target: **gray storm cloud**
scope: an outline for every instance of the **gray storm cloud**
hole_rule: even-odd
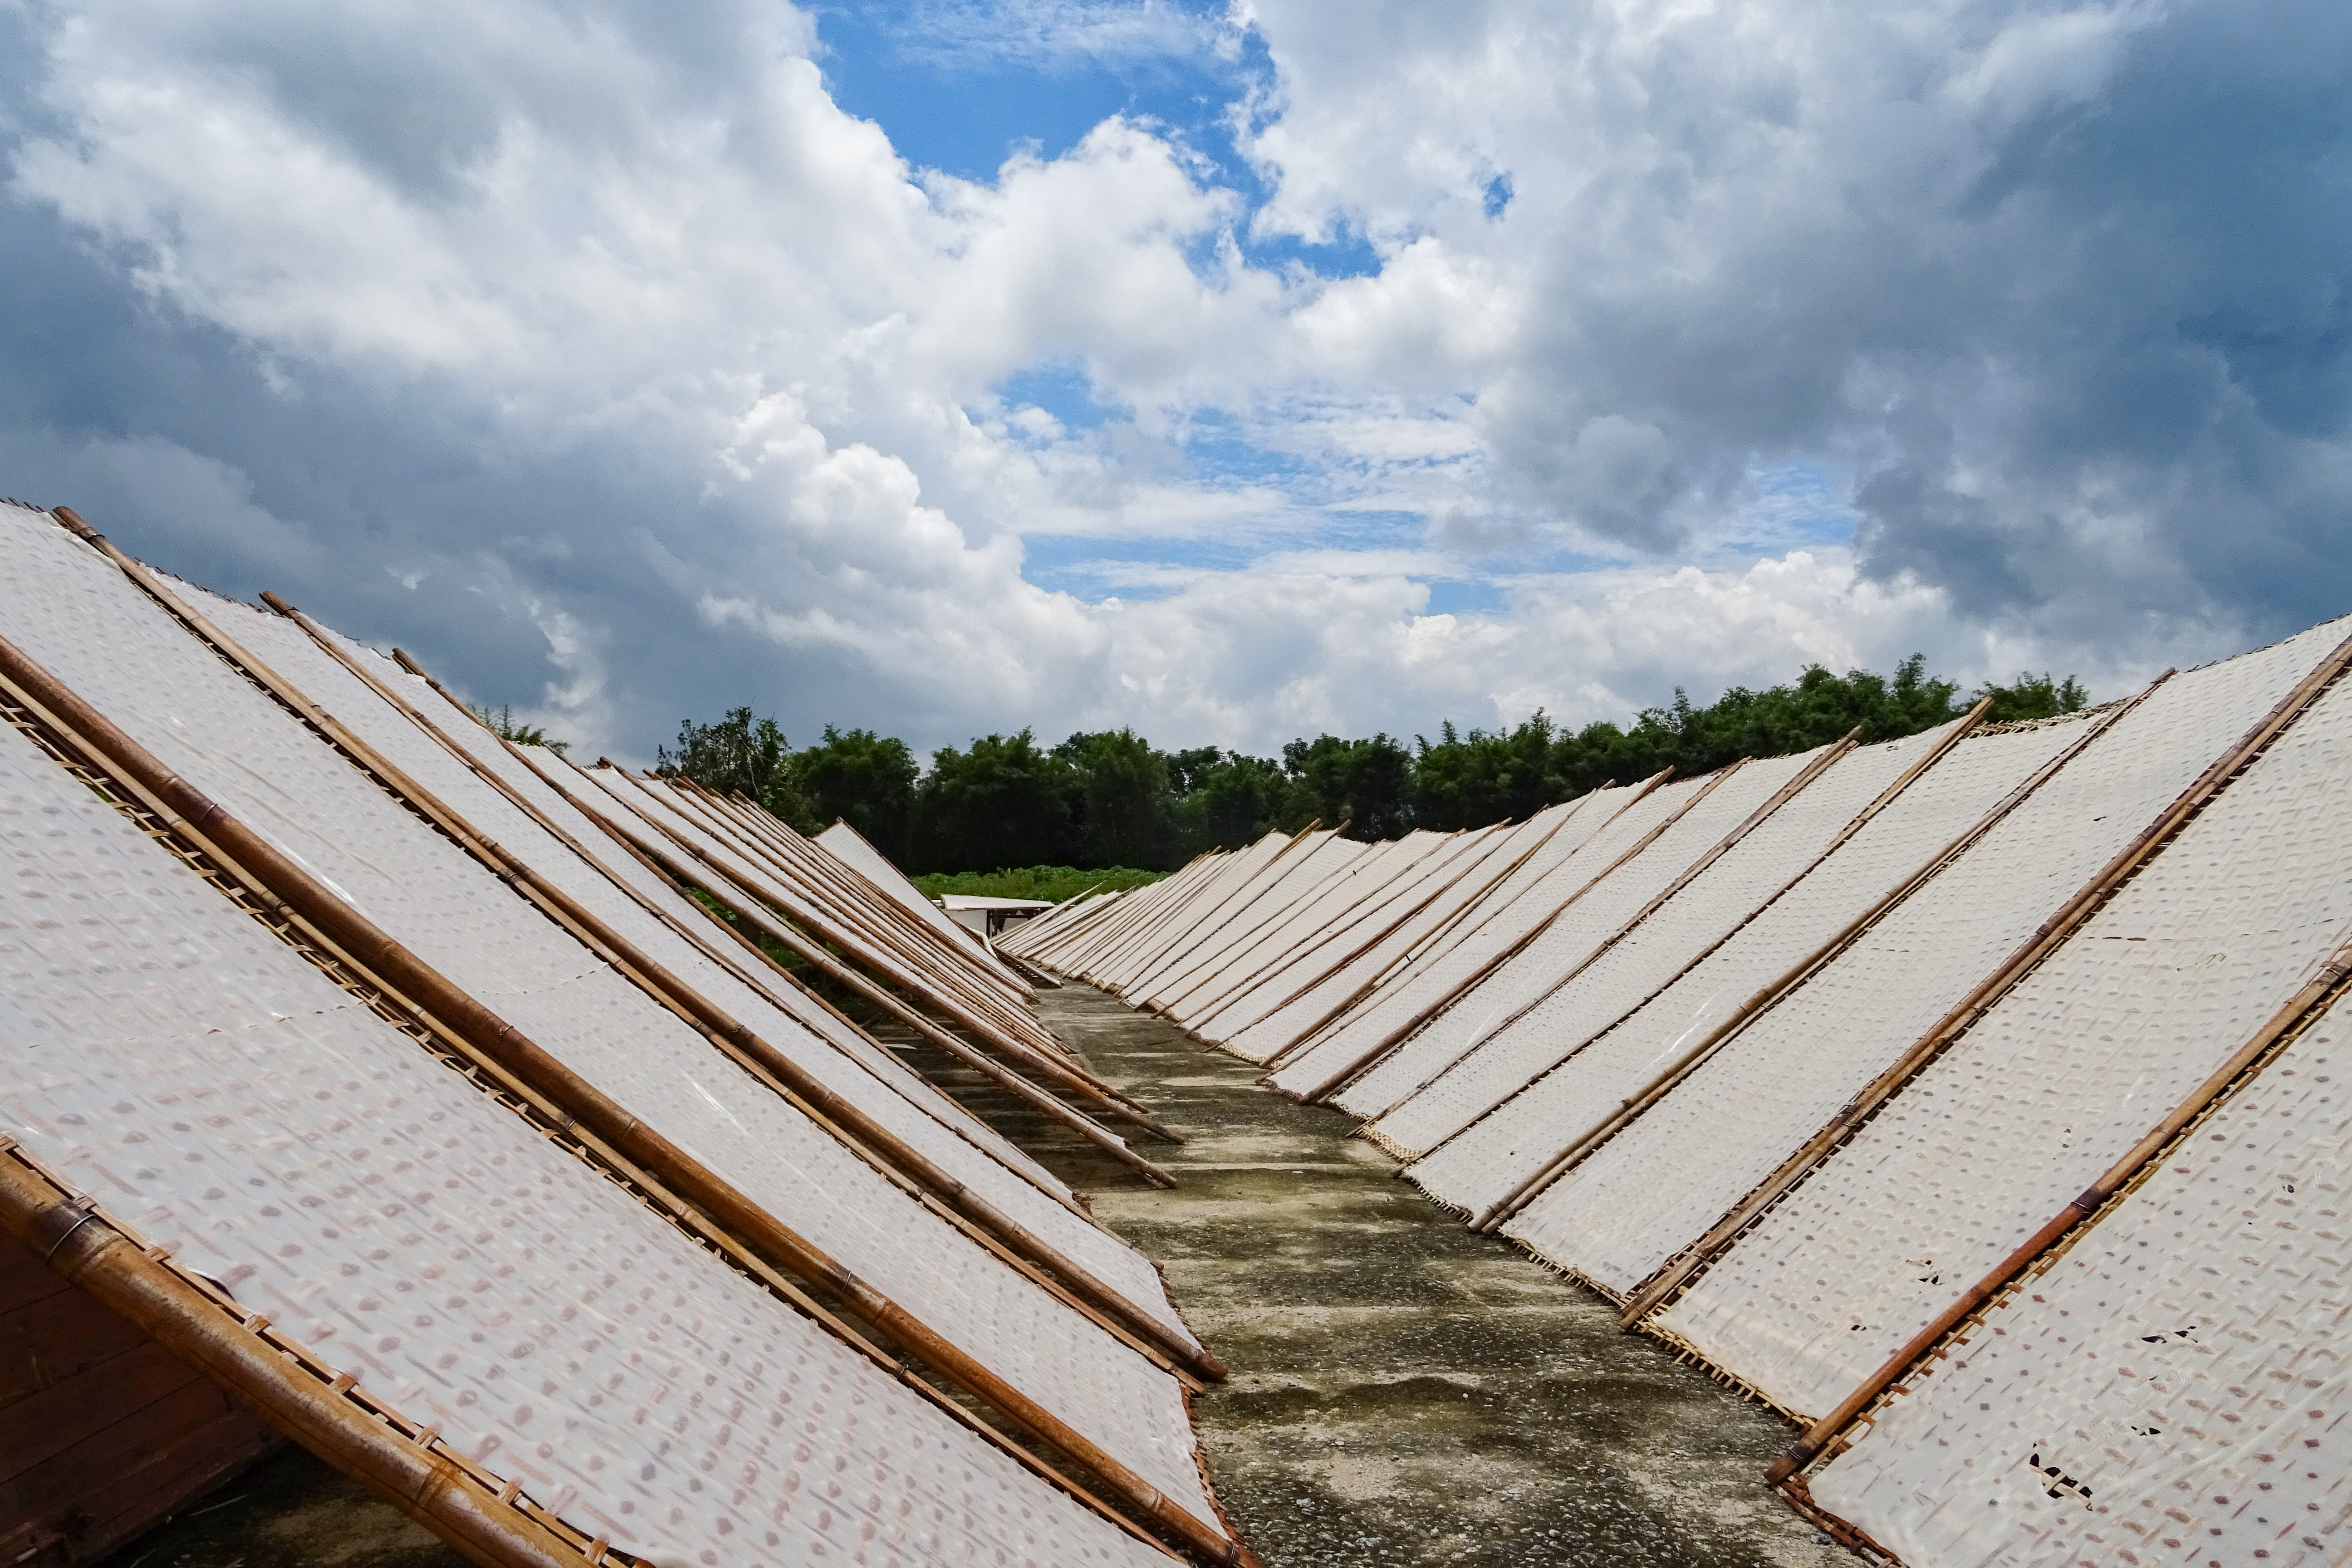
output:
[[[1615,715],[1682,682],[1699,691],[1924,650],[1967,677],[2054,664],[2111,685],[2346,609],[2351,17],[2324,4],[1831,5],[1255,4],[1207,18],[1162,6],[1015,6],[992,37],[984,10],[938,9],[936,45],[1063,70],[1074,50],[1218,51],[1242,164],[1205,154],[1213,128],[1113,119],[1061,154],[1021,153],[984,184],[915,168],[825,91],[821,18],[778,5],[562,7],[505,0],[418,11],[216,2],[175,8],[35,5],[0,12],[7,101],[0,489],[79,506],[151,559],[233,592],[270,586],[596,745],[643,757],[682,715],[748,700],[804,734],[824,721],[872,724],[930,746],[989,729],[1135,723],[1165,742],[1265,745],[1300,731]],[[1024,554],[1049,537],[1062,560],[1101,540],[1162,563],[1096,579],[1116,600],[1035,586]],[[1007,376],[1073,365],[1109,417],[1083,430],[1002,394]],[[1826,473],[1833,500],[1800,540],[1770,521],[1774,474]],[[1324,278],[1281,248],[1285,237],[1368,246],[1362,275]],[[1479,584],[1476,611],[1433,613],[1428,581]]]

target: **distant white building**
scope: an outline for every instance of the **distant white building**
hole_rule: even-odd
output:
[[[944,895],[936,901],[950,918],[978,934],[992,938],[1009,927],[1026,921],[1054,906],[1050,900],[1010,899],[961,895]]]

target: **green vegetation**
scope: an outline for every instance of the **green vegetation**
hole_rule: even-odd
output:
[[[1120,890],[1149,885],[1171,873],[1118,866],[1096,869],[1081,869],[1074,867],[1041,865],[988,872],[929,873],[911,879],[926,898],[936,899],[948,895],[1035,900],[1058,903],[1090,889]]]
[[[794,752],[774,722],[737,707],[714,724],[682,723],[677,750],[661,749],[659,771],[753,797],[806,833],[845,818],[901,868],[1020,868],[917,879],[928,892],[1056,899],[1082,890],[1087,878],[1150,878],[1211,848],[1234,848],[1271,830],[1296,831],[1315,819],[1362,839],[1393,838],[1415,827],[1449,831],[1520,819],[1613,780],[1625,784],[1672,766],[1681,777],[1708,773],[1739,759],[1801,752],[1859,729],[1865,743],[1921,731],[1990,697],[1989,721],[2013,721],[2077,711],[2088,700],[2079,681],[2031,673],[1969,693],[1928,673],[1916,654],[1888,677],[1858,668],[1841,676],[1814,665],[1790,683],[1758,692],[1735,687],[1704,708],[1682,692],[1622,726],[1604,721],[1568,731],[1540,711],[1505,731],[1441,726],[1437,740],[1320,736],[1289,742],[1277,761],[1211,747],[1164,752],[1130,730],[1078,733],[1046,748],[1027,730],[939,750],[924,772],[901,741],[827,725],[821,743]]]
[[[562,756],[567,753],[571,742],[550,739],[541,727],[515,722],[510,704],[494,710],[486,705],[478,707],[469,704],[468,709],[484,725],[507,741],[520,745],[543,746]]]

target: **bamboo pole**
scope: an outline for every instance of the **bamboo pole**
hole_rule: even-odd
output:
[[[1664,1096],[1737,1037],[1752,1021],[1802,984],[1981,837],[2172,674],[2168,671],[2103,718],[2090,722],[2082,735],[2036,770],[1965,829],[1825,941],[1745,1001],[1712,1030],[1569,1144],[1551,1163],[1474,1221],[1473,1227],[1488,1235]],[[1872,804],[1871,816],[1895,797],[1892,789]]]
[[[2347,637],[2242,737],[2216,759],[2171,803],[1907,1050],[1865,1087],[1696,1246],[1629,1301],[1622,1321],[1632,1328],[1703,1269],[1773,1203],[1802,1181],[1819,1161],[1874,1115],[1876,1109],[1959,1037],[2104,904],[2118,887],[2168,843],[2352,665],[2352,637]]]
[[[1861,728],[1856,726],[1839,741],[1831,744],[1736,826],[1707,849],[1612,931],[1533,997],[1483,1030],[1465,1048],[1380,1114],[1384,1117],[1434,1084],[1480,1049],[1571,984],[1745,837],[1852,750]],[[1417,1158],[1424,1157],[1434,1150],[1424,1150]]]
[[[730,1015],[520,860],[483,839],[518,882],[542,896],[586,936],[612,951],[623,973],[686,1021],[746,1071],[870,1164],[935,1199],[950,1212],[941,1216],[992,1238],[1015,1255],[1059,1277],[1077,1310],[1123,1338],[1141,1337],[1153,1359],[1170,1359],[1212,1378],[1223,1373],[1223,1365],[1042,1238],[799,1065],[789,1055]],[[265,603],[305,631],[325,652],[585,862],[627,891],[626,884],[600,866],[578,842],[493,771],[482,766],[424,715],[341,648],[321,629],[274,594],[264,594]]]
[[[1937,1347],[1973,1313],[1990,1301],[2078,1226],[2092,1221],[2111,1200],[2163,1154],[2178,1145],[2181,1135],[2254,1076],[2307,1025],[2321,1016],[2345,994],[2352,973],[2352,942],[2347,942],[2238,1049],[2121,1156],[2101,1176],[1933,1320],[1827,1415],[1817,1420],[1766,1472],[1767,1486],[1780,1486],[1813,1461],[1906,1373]]]
[[[695,901],[694,892],[703,887],[699,880],[674,870],[671,865],[655,858],[599,810],[564,785],[562,781],[533,764],[524,749],[489,731],[478,716],[397,647],[391,655],[403,669],[425,681],[453,708],[481,727],[505,750],[625,854],[696,908],[699,920],[694,929],[705,926],[729,938],[743,953],[791,991],[833,1016],[841,1026],[864,1038],[877,1051],[885,1050],[861,1026],[782,964],[735,924],[712,917]],[[1076,1203],[1048,1188],[942,1120],[942,1123],[980,1151],[1027,1180],[1071,1213],[1101,1229],[1101,1223]],[[747,980],[772,1001],[782,1004],[772,992]]]
[[[747,821],[739,807],[688,778],[660,779],[647,790],[757,868],[761,862],[831,923],[834,932],[861,935],[868,951],[903,964],[919,991],[959,996],[964,1008],[1028,1052],[1039,1053],[1078,1072],[1065,1048],[1005,991],[978,984],[962,962],[940,963],[932,933],[921,930],[901,910],[875,904],[845,881],[842,868],[824,862],[805,840],[792,846],[779,843]],[[1106,1084],[1097,1087],[1116,1096]]]
[[[658,840],[644,847],[678,879],[698,885],[724,908],[782,943],[824,975],[880,1009],[963,1065],[982,1074],[1162,1187],[1175,1186],[1174,1177],[1148,1160],[1098,1123],[981,1053],[779,919],[768,910],[756,885],[723,861],[615,795],[599,787],[612,808],[632,813]],[[718,874],[698,876],[694,866]],[[673,847],[665,852],[660,840]]]
[[[961,1422],[1084,1502],[1090,1500],[1017,1445],[919,1380],[908,1381],[891,1357],[769,1266],[771,1260],[832,1298],[837,1305],[932,1373],[997,1408],[1004,1417],[1098,1478],[1155,1529],[1168,1531],[1214,1561],[1230,1562],[1229,1542],[967,1353],[940,1336],[584,1079],[394,939],[266,839],[176,773],[10,641],[0,637],[0,689],[142,800],[167,826],[241,882],[271,912],[297,923],[310,940],[495,1076],[518,1087],[560,1130],[583,1134],[602,1163],[649,1194],[674,1220],[709,1238],[788,1302],[807,1313]]]
[[[1595,886],[1643,851],[1749,761],[1745,757],[1710,776],[1642,836],[1545,914],[1540,921],[1484,963],[1475,972],[1362,1053],[1344,1070],[1330,1075],[1316,1088],[1299,1098],[1307,1101],[1318,1100],[1370,1071],[1533,943]],[[1664,781],[1670,766],[1610,818],[1612,823]]]
[[[959,1005],[936,990],[926,990],[919,984],[915,988],[940,1003],[942,1010],[980,1037],[982,1042],[1100,1108],[1171,1143],[1183,1143],[1183,1136],[1160,1123],[1150,1112],[1119,1091],[1086,1072],[1059,1053],[1045,1054],[1005,1030],[991,1027],[981,1014]],[[713,832],[709,825],[680,810],[679,818],[712,837],[723,851],[740,855],[742,851],[722,832]],[[671,804],[639,780],[616,768],[611,771],[635,790],[671,810]],[[738,873],[739,885],[772,903],[773,893]],[[761,870],[757,859],[748,859],[753,872]],[[824,933],[822,923],[811,920],[810,924]],[[841,928],[833,927],[836,938]]]
[[[1601,791],[1613,786],[1613,780],[1573,802],[1541,835],[1474,889],[1465,902],[1382,964],[1358,987],[1267,1058],[1258,1082],[1265,1083],[1307,1047],[1307,1042],[1396,973],[1438,944],[1518,872]],[[1454,883],[1441,888],[1297,987],[1252,1022],[1272,1017],[1368,954],[1452,889]]]
[[[1510,1100],[1634,1016],[1719,950],[1822,865],[1843,846],[1944,757],[1959,740],[1977,727],[1994,699],[1989,696],[1979,701],[1841,829],[1794,874],[1739,921],[1703,947],[1651,990],[1516,1090],[1423,1153],[1424,1160],[1480,1124]],[[1528,1190],[1525,1183],[1510,1195],[1479,1213],[1471,1226],[1485,1233],[1507,1214],[1500,1212],[1507,1205],[1517,1213],[1516,1197]]]
[[[438,1436],[408,1437],[351,1396],[352,1384],[307,1366],[256,1328],[246,1328],[229,1308],[127,1237],[85,1200],[77,1200],[31,1167],[12,1138],[0,1146],[0,1228],[48,1263],[50,1268],[339,1471],[352,1477],[471,1561],[487,1568],[578,1568],[592,1559],[587,1546],[564,1538],[538,1506],[506,1500],[438,1448]]]

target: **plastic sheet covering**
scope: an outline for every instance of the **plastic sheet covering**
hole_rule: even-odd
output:
[[[293,622],[205,594],[199,609],[479,830],[615,928],[654,959],[884,1125],[1154,1316],[1181,1328],[1150,1260],[1047,1194],[1066,1189],[1046,1175],[1047,1190],[1028,1177],[1035,1164],[853,1027],[779,979],[774,992],[799,1008],[786,1015],[651,914],[472,773],[323,651]],[[576,813],[481,728],[452,711],[443,731],[514,784],[583,846],[613,850],[602,863],[618,875],[620,859],[653,885],[660,881]],[[384,660],[371,673],[412,683],[402,695],[429,715],[441,700],[428,687]],[[711,926],[698,907],[664,884],[643,890],[683,921]],[[381,657],[346,644],[354,658],[376,661]]]
[[[1402,1102],[1425,1090],[1457,1060],[1518,1010],[1533,1004],[1593,957],[1604,942],[1819,758],[1818,752],[1749,763],[1725,777],[1646,847],[1580,894],[1524,947],[1410,1038],[1338,1100],[1348,1109],[1378,1118],[1366,1134],[1400,1157],[1414,1158],[1452,1130],[1444,1117],[1446,1096],[1432,1097],[1438,1115],[1390,1118]]]
[[[1121,994],[1153,969],[1167,954],[1209,937],[1250,914],[1273,889],[1302,865],[1312,863],[1337,835],[1332,829],[1307,834],[1299,843],[1265,854],[1265,840],[1234,858],[1225,874],[1199,898],[1149,934],[1116,955],[1110,955],[1097,967],[1098,984]]]
[[[1199,1025],[1201,1033],[1249,1060],[1268,1061],[1321,1026],[1426,946],[1436,943],[1471,909],[1550,846],[1569,827],[1569,819],[1591,801],[1590,795],[1568,805],[1548,808],[1523,825],[1508,829],[1489,854],[1442,888],[1372,908],[1283,970],[1225,1003]]]
[[[1370,1059],[1417,1018],[1444,1005],[1477,973],[1530,934],[1612,855],[1653,826],[1679,802],[1682,791],[1670,784],[1653,789],[1632,785],[1594,792],[1580,802],[1576,816],[1537,853],[1463,913],[1457,921],[1381,981],[1372,992],[1319,1030],[1266,1081],[1288,1093],[1304,1094],[1334,1073]]]
[[[18,589],[0,601],[0,631],[157,755],[451,980],[908,1311],[988,1365],[1207,1521],[1212,1521],[1179,1384],[1107,1332],[915,1202],[388,796],[152,605],[111,563],[38,514],[0,512]]]
[[[1441,1144],[1634,1009],[1787,887],[1857,815],[1949,732],[1947,725],[1913,737],[1848,752],[1573,978],[1470,1049],[1426,1087],[1381,1120],[1379,1130],[1395,1146],[1426,1151]]]
[[[2254,653],[2171,679],[2112,725],[1967,851],[1776,1006],[1759,1016],[1667,1097],[1544,1192],[1506,1228],[1542,1256],[1616,1289],[1628,1290],[1708,1227],[1998,965],[2297,683],[2344,636],[2343,626],[2324,626]]]
[[[1853,1446],[1809,1478],[1814,1501],[1861,1528],[1914,1568],[1990,1568],[1995,1564],[2343,1564],[2352,1541],[2352,1350],[2343,1332],[2352,1298],[2345,1216],[2352,1211],[2352,1107],[2347,1009],[2339,1004],[2210,1118],[2161,1165],[1926,1375],[1916,1373]]]
[[[1441,1201],[1475,1214],[1500,1201],[1643,1089],[1682,1052],[1717,1028],[1752,995],[1779,978],[1927,863],[2037,770],[2084,735],[2085,719],[1966,738],[1831,857],[1654,997],[1411,1169],[1411,1177]]]
[[[1282,936],[1304,908],[1310,908],[1333,886],[1362,883],[1362,877],[1381,878],[1381,869],[1425,857],[1442,842],[1442,835],[1411,833],[1393,844],[1360,844],[1334,836],[1321,843],[1311,858],[1298,858],[1247,912],[1217,931],[1202,931],[1199,941],[1177,948],[1127,990],[1127,999],[1137,1006],[1156,1006],[1180,1021],[1184,1014],[1166,1004],[1207,985],[1217,985],[1235,969],[1248,970],[1282,950]]]
[[[1709,1268],[1657,1321],[1785,1408],[1812,1415],[1828,1411],[2044,1220],[2085,1188],[2210,1074],[2327,961],[2352,925],[2352,687],[2337,684],[2062,947],[1890,1100],[1872,1122]]]
[[[1348,932],[1433,896],[1439,889],[1468,873],[1510,835],[1504,829],[1487,829],[1439,837],[1426,853],[1401,854],[1359,862],[1345,879],[1331,884],[1252,944],[1249,963],[1237,966],[1170,1008],[1171,1015],[1193,1026],[1205,1038],[1216,1037],[1198,1026],[1224,1009],[1232,999],[1268,984],[1283,984],[1286,992],[1298,988],[1277,978],[1315,962],[1328,942],[1344,940]]]
[[[999,975],[1005,984],[1025,992],[1028,988],[984,946],[975,934],[948,917],[943,910],[923,896],[899,869],[845,822],[838,821],[809,840],[870,883],[877,892],[923,922],[938,935]]]
[[[0,1005],[11,1047],[0,1056],[0,1121],[62,1179],[355,1377],[366,1392],[590,1533],[665,1563],[852,1562],[1160,1563],[1168,1560],[1035,1479],[810,1321],[787,1309],[373,1015],[89,792],[13,729],[0,728]]]

